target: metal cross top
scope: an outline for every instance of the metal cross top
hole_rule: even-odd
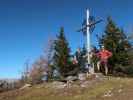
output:
[[[87,37],[87,58],[88,64],[87,64],[89,68],[89,72],[93,74],[94,73],[94,69],[91,65],[91,60],[90,56],[91,48],[90,37],[90,33],[92,33],[94,29],[96,24],[100,23],[102,20],[95,21],[95,18],[92,16],[90,16],[89,11],[87,8],[86,13],[86,20],[83,21],[82,28],[77,31],[79,32],[83,32]]]

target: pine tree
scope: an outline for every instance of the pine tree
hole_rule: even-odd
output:
[[[129,59],[128,51],[127,51],[131,46],[128,40],[126,35],[122,29],[118,28],[111,18],[112,17],[108,17],[107,19],[107,23],[105,31],[105,33],[102,37],[101,39],[100,37],[100,45],[104,45],[106,49],[110,50],[113,54],[113,55],[109,61],[112,66],[118,65],[122,65],[123,66],[128,65],[128,57]]]
[[[54,42],[54,58],[53,56],[54,63],[54,67],[59,71],[62,76],[65,76],[68,72],[69,74],[70,69],[71,71],[69,64],[70,50],[69,46],[68,48],[68,43],[65,37],[64,33],[64,29],[65,28],[61,27],[59,34],[57,37],[57,38]]]

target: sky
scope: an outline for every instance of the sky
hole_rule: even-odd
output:
[[[90,14],[96,18],[96,20],[101,19],[104,21],[96,25],[95,29],[91,35],[91,42],[94,46],[95,45],[99,44],[95,36],[97,34],[101,35],[104,31],[106,23],[106,20],[107,16],[112,16],[112,18],[118,26],[122,28],[128,33],[130,33],[133,29],[133,1],[131,0],[0,0],[0,78],[20,78],[22,70],[23,70],[24,66],[24,64],[28,58],[30,63],[34,62],[42,53],[43,55],[43,49],[47,47],[48,39],[55,38],[55,37],[59,32],[60,27],[64,27],[65,31],[65,35],[73,52],[75,51],[77,47],[82,47],[82,46],[85,42],[86,37],[81,33],[75,31],[80,28],[83,20],[86,16],[85,13],[87,7],[90,11]]]

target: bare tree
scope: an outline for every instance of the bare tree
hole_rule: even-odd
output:
[[[48,66],[48,72],[49,78],[52,78],[53,68],[53,63],[54,49],[54,43],[55,39],[53,37],[49,37],[47,44],[48,45],[45,45],[43,54],[44,54],[45,59],[46,58]]]
[[[32,83],[35,84],[42,83],[43,81],[43,76],[44,78],[46,74],[44,74],[48,72],[48,67],[47,60],[46,60],[42,57],[41,57],[34,63],[33,64],[30,70],[29,75],[30,78]]]
[[[23,70],[21,78],[21,82],[22,84],[27,83],[31,80],[29,80],[29,75],[30,67],[29,60],[25,60],[27,61],[24,63],[24,70]]]

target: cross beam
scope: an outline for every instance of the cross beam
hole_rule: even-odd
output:
[[[90,25],[85,25],[85,26],[78,30],[76,31],[79,32],[84,32],[82,31],[86,30],[87,27],[90,27],[99,23],[103,21],[102,19],[99,20],[93,23],[88,24]]]

